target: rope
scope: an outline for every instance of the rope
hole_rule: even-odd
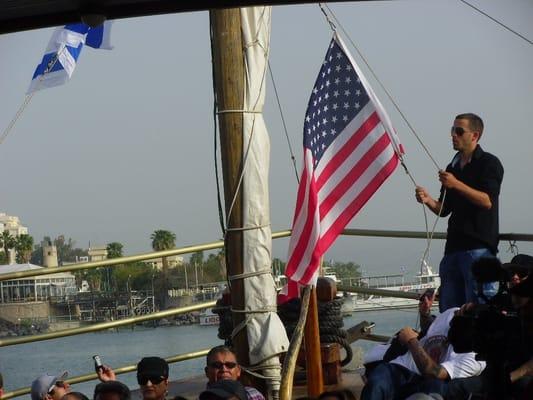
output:
[[[0,146],[11,131],[31,100],[36,92],[43,81],[46,74],[50,72],[61,56],[66,49],[63,45],[57,53],[49,62],[46,69],[44,70],[42,75],[40,76],[36,86],[31,93],[26,96],[23,102],[17,111],[15,115],[0,137]]]
[[[5,129],[0,137],[0,144],[2,144],[24,111],[31,100],[35,92],[30,93],[32,94],[26,95],[25,99],[17,111],[15,115],[9,124]]]
[[[217,97],[215,73],[214,68],[212,68],[212,74],[213,100],[213,128],[214,126],[213,135],[214,133],[213,142],[214,146],[213,151],[215,172],[215,176],[217,197],[217,201],[219,220],[220,227],[224,237],[225,237],[226,232],[222,202],[220,186],[220,179],[218,167],[217,150],[218,123],[217,112],[218,104]],[[211,55],[212,61],[214,58],[213,35],[213,31],[214,30],[210,29],[210,45]],[[210,12],[209,16],[210,18],[210,27],[214,26],[213,25],[212,16]]]
[[[257,270],[257,271],[243,273],[230,276],[228,276],[228,280],[232,281],[234,280],[247,278],[261,275],[266,274],[272,274],[270,267],[261,270]]]
[[[289,137],[287,128],[278,93],[272,69],[269,60],[268,63],[268,68],[270,73],[271,79],[273,85],[274,91],[278,106],[285,134],[289,149],[290,155],[293,165],[295,173],[297,183],[299,184],[299,177],[295,157]]]
[[[353,352],[350,344],[347,340],[347,332],[343,329],[344,325],[341,313],[341,310],[344,299],[339,296],[333,300],[328,302],[318,302],[319,329],[320,339],[320,343],[339,343],[345,350],[346,356],[341,362],[341,367],[346,365],[353,359]],[[278,313],[280,318],[284,324],[289,337],[292,337],[297,323],[301,305],[300,299],[293,299],[278,306]]]
[[[488,14],[470,3],[464,0],[458,0],[461,2],[470,7],[481,14],[485,16],[505,29],[527,42],[528,44],[533,45],[533,42],[524,36],[498,20]]]
[[[437,169],[437,171],[441,169],[419,136],[416,132],[414,128],[408,120],[392,96],[383,84],[368,62],[342,25],[338,19],[328,5],[325,5],[325,7],[339,26],[342,31],[352,45],[371,73],[374,78],[385,93],[398,112],[422,147],[426,153]],[[325,14],[325,12],[321,7],[321,11]],[[334,31],[336,30],[332,28]]]
[[[259,229],[270,226],[272,224],[268,223],[270,224],[265,224],[253,226],[244,227],[228,228],[226,230],[227,232],[236,231],[245,231]]]
[[[229,109],[231,110],[222,110],[215,112],[219,115],[229,113],[244,113],[257,114],[261,114],[262,112],[263,111],[247,110],[243,110],[245,109],[239,110],[233,110]]]
[[[328,5],[323,6],[319,4],[321,10],[333,31],[336,32],[336,28],[325,9],[327,9],[344,34],[352,45],[369,70],[376,81],[387,96],[408,127],[438,171],[441,171],[441,169],[427,147],[424,143],[395,100],[386,88],[350,36]],[[424,204],[420,205],[422,206],[427,236],[427,246],[423,254],[421,262],[421,268],[426,261],[426,258],[429,254],[431,244],[437,224],[442,212],[446,190],[445,190],[440,209],[432,228],[431,233],[429,230],[427,212]],[[402,166],[405,172],[415,186],[418,186],[414,177],[406,166],[403,156],[398,154]]]

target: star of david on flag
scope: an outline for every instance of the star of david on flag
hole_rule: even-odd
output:
[[[102,25],[92,28],[82,23],[72,24],[56,28],[53,33],[41,62],[37,67],[32,78],[27,94],[46,88],[57,86],[63,84],[69,80],[74,70],[84,44],[97,49],[112,49],[110,41],[110,34],[112,21],[105,21]]]

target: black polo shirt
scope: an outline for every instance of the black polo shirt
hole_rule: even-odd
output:
[[[451,163],[447,166],[446,171],[451,172],[459,180],[474,189],[487,193],[490,198],[492,205],[490,210],[483,209],[475,205],[454,190],[447,189],[443,207],[442,216],[451,215],[448,222],[447,240],[444,254],[487,247],[495,256],[497,252],[499,229],[499,208],[498,199],[504,172],[503,166],[496,156],[486,152],[478,145],[474,151],[471,161],[461,169],[460,162],[460,156],[458,152]],[[442,186],[439,201],[442,201],[444,190]]]

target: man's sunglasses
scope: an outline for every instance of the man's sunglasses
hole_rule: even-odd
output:
[[[137,381],[139,385],[146,385],[149,380],[153,385],[156,385],[160,383],[166,379],[165,377],[161,376],[141,375],[137,375]]]
[[[224,362],[216,361],[208,364],[209,367],[216,369],[221,369],[225,366],[228,369],[234,369],[237,365],[237,363],[235,362]]]
[[[49,389],[48,394],[53,395],[55,387],[64,388],[66,387],[66,383],[63,381],[56,381],[53,386]]]
[[[521,279],[522,279],[526,278],[529,274],[529,270],[528,269],[524,269],[517,268],[513,269],[509,269],[508,272],[509,276],[511,277],[515,275],[516,275]]]
[[[451,134],[455,134],[454,133],[458,136],[462,136],[465,132],[470,132],[461,127],[457,127],[453,126],[451,128]]]

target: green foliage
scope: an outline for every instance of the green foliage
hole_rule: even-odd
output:
[[[196,264],[198,265],[202,265],[204,261],[204,255],[203,251],[201,251],[191,254],[189,263],[192,265]]]
[[[123,256],[123,246],[121,243],[117,242],[112,242],[107,244],[106,248],[107,252],[107,258],[109,259],[118,258]]]
[[[30,261],[33,248],[34,240],[32,236],[25,234],[21,234],[15,239],[15,243],[14,247],[16,251],[16,259],[17,263],[27,263]]]
[[[16,239],[10,234],[8,230],[4,230],[0,236],[0,246],[3,248],[5,257],[6,257],[7,262],[9,262],[9,250],[15,247]]]
[[[343,280],[351,278],[360,277],[361,275],[360,269],[360,265],[353,262],[344,262],[330,261],[323,263],[323,269],[325,272],[325,274],[330,273],[334,273],[339,280]]]
[[[161,251],[171,249],[175,247],[176,238],[175,234],[169,231],[165,230],[156,230],[151,234],[150,238],[152,242],[152,247],[154,251]]]
[[[128,278],[131,286],[131,290],[151,290],[152,282],[152,276],[156,282],[161,273],[155,270],[147,264],[139,262],[122,265],[114,268],[114,276],[116,283],[116,287],[118,291],[124,291],[128,289]]]

